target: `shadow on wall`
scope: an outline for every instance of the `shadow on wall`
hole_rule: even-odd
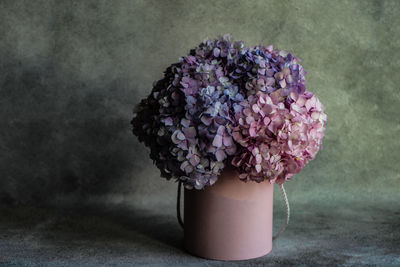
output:
[[[132,113],[132,104],[137,102],[128,82],[124,80],[98,82],[94,85],[85,83],[65,74],[57,73],[52,66],[40,65],[29,66],[14,62],[7,65],[4,61],[0,65],[0,121],[1,125],[0,142],[1,151],[0,158],[0,202],[11,204],[32,203],[43,203],[65,197],[75,200],[81,200],[89,195],[106,193],[118,189],[130,190],[133,170],[138,174],[145,165],[139,162],[145,152],[132,136],[130,125],[130,117]]]

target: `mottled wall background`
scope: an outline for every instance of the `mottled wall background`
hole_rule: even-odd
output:
[[[400,1],[92,1],[2,1],[0,5],[0,195],[2,203],[54,203],[66,201],[96,200],[110,202],[122,202],[144,205],[174,203],[176,183],[163,181],[148,157],[148,151],[130,134],[130,122],[133,106],[149,93],[153,82],[161,77],[165,68],[198,44],[207,36],[211,38],[224,33],[232,33],[235,39],[242,40],[248,45],[273,44],[280,49],[291,51],[300,58],[307,71],[307,88],[316,93],[325,106],[328,119],[324,148],[312,162],[287,185],[292,203],[369,201],[373,203],[392,203],[398,206],[400,186]]]

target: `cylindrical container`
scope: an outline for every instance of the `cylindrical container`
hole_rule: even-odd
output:
[[[272,248],[273,202],[273,185],[266,181],[259,183],[251,181],[245,182],[239,180],[238,173],[231,168],[226,167],[215,184],[202,190],[185,190],[184,197],[184,246],[189,253],[205,258],[220,260],[244,260],[263,256],[269,253]]]

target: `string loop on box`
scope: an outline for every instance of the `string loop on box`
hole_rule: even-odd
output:
[[[184,224],[182,220],[180,209],[181,195],[181,186],[182,182],[180,180],[178,183],[177,200],[177,218],[179,223],[182,228],[184,228]]]
[[[278,233],[273,236],[273,240],[275,240],[286,228],[289,223],[290,217],[290,208],[289,203],[285,189],[283,185],[284,184],[281,184],[279,185],[282,197],[285,205],[286,211],[286,219],[278,232]]]

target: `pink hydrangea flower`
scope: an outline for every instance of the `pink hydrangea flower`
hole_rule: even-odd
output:
[[[327,117],[319,100],[310,91],[300,94],[293,92],[288,96],[287,101],[283,102],[279,93],[268,94],[260,91],[240,103],[243,109],[235,113],[237,124],[233,129],[233,138],[242,147],[232,160],[232,164],[238,168],[240,175],[240,179],[247,181],[252,180],[259,182],[268,180],[272,183],[282,183],[301,170],[309,160],[313,159],[321,147]]]

